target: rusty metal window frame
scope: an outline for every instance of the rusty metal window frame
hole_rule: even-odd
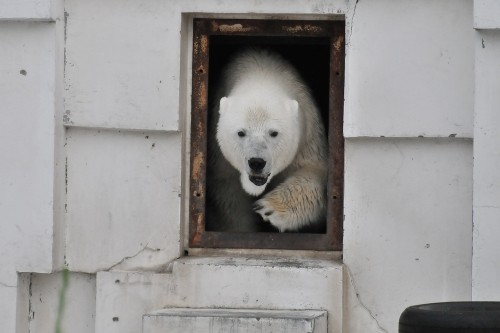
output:
[[[298,250],[342,251],[343,220],[344,151],[343,120],[344,86],[345,31],[344,21],[284,20],[232,19],[193,19],[192,89],[190,182],[189,209],[189,248],[283,249]],[[321,234],[305,233],[268,233],[264,232],[246,233],[205,231],[206,168],[207,152],[207,116],[209,111],[208,96],[209,54],[210,36],[222,36],[325,37],[329,38],[330,50],[329,112],[328,121],[328,139],[329,151],[327,191],[328,195],[326,233]]]

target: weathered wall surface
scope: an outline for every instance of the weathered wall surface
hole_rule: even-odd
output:
[[[477,30],[475,37],[475,49],[476,53],[475,70],[475,90],[474,137],[474,240],[473,263],[473,281],[472,288],[474,300],[498,300],[500,296],[500,289],[498,283],[500,276],[500,258],[498,254],[498,237],[500,230],[500,175],[498,168],[500,161],[500,152],[498,146],[500,135],[500,75],[500,3],[489,0],[482,0],[474,2],[474,25]]]
[[[175,6],[172,2],[160,1],[133,1],[127,2],[111,1],[103,5],[101,1],[89,1],[67,0],[65,4],[67,22],[66,33],[65,124],[73,126],[175,131],[179,130],[180,34],[180,16],[171,8]]]
[[[96,290],[96,282],[95,275],[76,273],[67,273],[67,287],[65,284],[62,272],[53,274],[32,274],[29,289],[30,296],[29,307],[30,318],[29,333],[56,332],[56,325],[63,332],[67,332],[84,333],[93,332],[95,325],[95,316],[96,302],[95,298]],[[62,307],[60,306],[61,292],[63,292],[64,303]]]
[[[72,127],[67,132],[67,164],[68,184],[67,205],[66,262],[71,271],[92,272],[111,269],[144,270],[158,269],[180,255],[180,213],[181,141],[178,133],[97,130]]]
[[[406,1],[395,3],[391,1],[361,1],[357,2],[352,20],[347,55],[345,125],[346,146],[345,185],[344,260],[351,283],[347,283],[346,293],[359,295],[351,304],[352,295],[346,298],[346,332],[363,332],[367,324],[360,324],[358,317],[367,310],[381,331],[396,332],[399,315],[407,306],[419,303],[471,299],[472,214],[472,148],[474,89],[474,40],[472,1]]]
[[[53,226],[53,204],[55,149],[54,96],[56,51],[55,28],[54,24],[46,22],[10,22],[0,21],[0,100],[2,101],[0,127],[0,218],[1,227],[0,238],[0,332],[13,332],[15,324],[17,271],[38,272],[50,272],[52,268]]]
[[[138,332],[142,326],[142,315],[164,307],[210,308],[277,309],[323,309],[328,311],[329,332],[340,332],[342,325],[342,268],[340,264],[324,260],[312,260],[302,264],[295,259],[272,259],[266,260],[247,258],[183,258],[173,263],[171,272],[166,274],[130,272],[98,272],[97,277],[97,297],[96,332]]]
[[[52,332],[56,319],[62,266],[71,270],[63,326],[77,332],[140,332],[142,315],[167,306],[328,309],[329,332],[397,332],[397,318],[406,306],[423,302],[498,298],[498,230],[499,202],[498,181],[498,106],[500,43],[498,13],[500,9],[494,0],[473,0],[409,1],[369,0],[280,1],[103,1],[56,0],[30,1],[0,0],[0,99],[3,105],[0,126],[0,220],[3,226],[0,235],[0,332]],[[346,19],[346,77],[344,133],[346,137],[344,261],[308,259],[302,252],[299,260],[281,260],[279,251],[273,260],[247,259],[243,250],[240,259],[212,258],[177,259],[185,253],[185,204],[189,133],[191,17],[295,18],[328,19],[333,17]]]
[[[471,227],[472,145],[470,140],[426,139],[363,139],[347,140],[346,177],[345,210],[344,261],[353,282],[348,285],[347,292],[359,294],[359,299],[385,331],[396,332],[399,316],[407,306],[423,303],[457,300],[469,300],[471,296]],[[349,325],[359,325],[356,313],[350,304],[345,311]]]
[[[19,20],[42,21],[52,21],[62,7],[61,0],[30,0],[22,1],[0,0],[0,20]]]
[[[68,175],[66,229],[67,236],[66,259],[69,269],[76,271],[93,272],[114,268],[125,269],[153,270],[180,256],[181,246],[181,191],[182,147],[179,129],[180,19],[165,1],[109,2],[69,0],[65,2],[66,32],[66,53],[64,122],[66,126],[67,171]]]
[[[348,38],[349,43],[347,59],[345,130],[345,137],[418,137],[472,137],[473,127],[473,101],[474,50],[471,46],[473,42],[472,15],[472,2],[468,0],[453,1],[447,0],[434,2],[426,1],[361,1],[357,1]]]

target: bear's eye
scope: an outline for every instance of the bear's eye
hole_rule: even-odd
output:
[[[238,131],[237,133],[239,137],[245,137],[246,133],[243,131]]]
[[[271,137],[277,137],[278,136],[278,132],[276,131],[271,131],[270,134]]]

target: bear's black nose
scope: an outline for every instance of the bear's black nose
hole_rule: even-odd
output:
[[[248,162],[249,166],[251,169],[252,170],[258,172],[262,171],[266,164],[266,161],[260,158],[250,158]]]

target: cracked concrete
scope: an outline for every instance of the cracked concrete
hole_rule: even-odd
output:
[[[161,258],[165,256],[163,249],[157,248],[153,248],[149,247],[148,243],[134,254],[130,256],[127,256],[102,271],[124,270],[129,271],[134,271],[138,270],[143,271],[157,272],[164,271],[167,266],[166,261],[161,259]],[[158,262],[158,264],[154,265],[147,264],[148,261]]]
[[[347,44],[350,45],[351,38],[353,31],[354,18],[356,13],[357,6],[359,2],[359,0],[355,0],[355,2],[352,11],[352,15],[350,16],[350,20],[348,21],[349,29],[349,33],[348,37],[346,41]]]
[[[354,279],[354,276],[349,267],[344,264],[344,281],[347,281],[344,285],[344,297],[345,301],[344,308],[345,312],[344,325],[345,332],[354,333],[360,333],[371,332],[386,333],[389,331],[382,327],[376,317],[376,314],[371,310],[368,307],[363,301],[360,295]]]

